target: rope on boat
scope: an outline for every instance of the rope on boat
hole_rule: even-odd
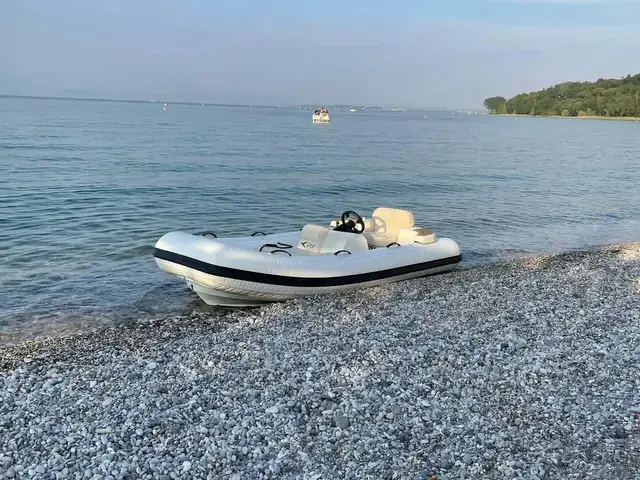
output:
[[[292,256],[291,253],[285,250],[279,249],[275,249],[277,250],[272,250],[270,253],[272,254],[277,252],[280,253],[285,253],[289,256]]]
[[[287,249],[292,248],[292,245],[280,242],[277,242],[277,244],[265,244],[260,247],[259,252],[262,252],[263,248],[267,247],[271,248],[282,249]]]

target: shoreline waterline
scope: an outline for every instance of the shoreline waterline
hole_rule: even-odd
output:
[[[111,312],[104,314],[105,320],[93,324],[89,317],[86,318],[76,315],[65,321],[57,321],[49,328],[41,325],[33,329],[24,329],[20,331],[0,333],[0,350],[31,344],[36,345],[40,343],[53,342],[68,338],[98,335],[105,331],[121,328],[126,328],[140,324],[151,325],[155,323],[162,323],[168,319],[186,318],[193,314],[214,318],[225,318],[232,312],[237,310],[251,313],[252,309],[242,309],[208,306],[185,287],[181,289],[181,282],[171,281],[172,294],[186,295],[192,297],[181,313],[174,311],[164,313],[160,312],[151,313],[147,312],[136,313],[130,312],[120,314]],[[465,259],[452,271],[445,275],[454,275],[462,271],[487,268],[498,268],[502,265],[506,265],[532,258],[546,258],[550,256],[595,253],[603,250],[629,247],[639,242],[618,243],[597,245],[590,248],[565,251],[520,253],[511,255],[504,259],[495,259],[484,262],[475,261],[470,263]],[[322,295],[319,299],[325,298],[328,302],[332,300],[332,295]]]
[[[57,473],[72,478],[302,478],[479,478],[509,479],[522,476],[635,478],[640,460],[640,241],[585,251],[535,255],[347,293],[295,300],[252,310],[231,310],[222,316],[198,313],[112,327],[68,337],[37,341],[0,349],[0,443],[4,445],[0,473],[11,478],[49,478]]]

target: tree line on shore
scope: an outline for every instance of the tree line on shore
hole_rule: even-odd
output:
[[[595,82],[566,82],[535,92],[519,94],[509,99],[499,96],[485,99],[484,105],[492,114],[511,114],[553,116],[591,116],[614,117],[640,117],[640,73],[619,79],[600,79]]]

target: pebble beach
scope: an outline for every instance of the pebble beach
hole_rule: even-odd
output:
[[[490,265],[462,268],[450,273],[342,294],[303,299],[259,308],[130,322],[94,331],[24,343],[0,349],[0,479],[318,479],[640,479],[640,242],[577,252],[527,256]]]

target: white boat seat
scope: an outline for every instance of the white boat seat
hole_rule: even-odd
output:
[[[366,238],[362,235],[346,232],[340,232],[321,225],[307,224],[302,229],[297,248],[308,254],[320,254],[335,253],[341,250],[345,250],[353,254],[360,251],[368,251],[368,244]]]
[[[303,250],[308,253],[320,253],[321,248],[329,230],[329,228],[323,226],[310,224],[306,224],[302,229],[300,236],[300,239],[297,245],[297,248]]]
[[[372,219],[372,228],[367,228],[364,234],[369,244],[378,247],[385,247],[391,243],[398,242],[399,234],[401,230],[414,228],[415,222],[414,217],[411,211],[384,207],[380,207],[373,212]]]

